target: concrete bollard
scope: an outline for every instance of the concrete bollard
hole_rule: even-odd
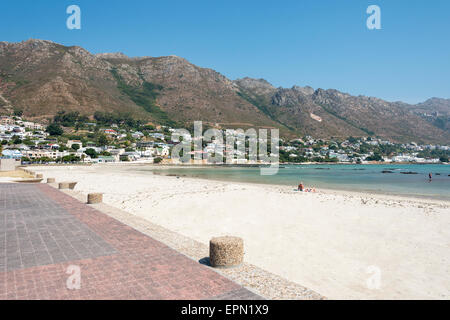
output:
[[[51,183],[55,183],[56,182],[55,178],[47,178],[47,182],[48,184]]]
[[[69,189],[69,182],[62,182],[60,183],[59,184],[59,189]]]
[[[87,202],[89,204],[95,204],[102,203],[103,199],[103,194],[101,193],[91,193],[87,195],[89,196],[88,197]]]
[[[244,246],[242,238],[229,236],[225,236],[223,237],[215,237],[210,240],[210,263],[212,267],[225,268],[231,267],[238,266],[243,263],[244,253]]]
[[[43,174],[36,174],[36,178],[39,179],[43,179]]]
[[[77,183],[78,182],[69,182],[69,189],[73,190],[75,187]]]

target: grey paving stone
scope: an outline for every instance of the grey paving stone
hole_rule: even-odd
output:
[[[31,185],[9,184],[0,184],[0,233],[0,269],[12,270],[17,269],[89,258],[116,253],[114,249],[100,237],[63,208],[41,193],[39,189]]]

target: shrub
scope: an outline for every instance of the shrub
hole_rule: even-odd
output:
[[[55,123],[51,123],[47,128],[46,130],[50,135],[55,136],[59,136],[63,134],[63,130],[59,125]]]

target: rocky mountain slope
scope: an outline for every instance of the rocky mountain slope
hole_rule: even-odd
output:
[[[434,97],[429,99],[422,103],[419,103],[411,108],[415,111],[420,111],[428,113],[437,113],[437,115],[450,115],[450,99],[446,99],[438,98]]]
[[[410,111],[436,126],[437,127],[450,132],[450,99],[443,99],[434,97],[429,99],[422,103],[415,105],[407,105],[406,108]]]
[[[289,89],[281,88],[275,88],[263,80],[245,78],[234,82],[240,89],[241,96],[256,105],[271,118],[284,125],[315,136],[339,136],[346,135],[363,136],[374,135],[393,139],[398,141],[423,139],[425,141],[449,141],[449,134],[429,123],[413,112],[413,106],[401,103],[391,103],[377,98],[361,96],[354,96],[331,89],[327,90],[295,86]]]
[[[232,82],[213,70],[198,67],[181,58],[173,56],[153,58],[129,58],[120,54],[112,54],[94,55],[79,47],[67,47],[48,41],[31,40],[21,43],[0,43],[0,93],[11,101],[15,107],[22,109],[28,117],[48,117],[60,110],[76,110],[83,114],[92,115],[94,111],[129,112],[135,116],[157,122],[202,120],[227,124],[232,123],[272,127],[276,125],[254,106],[237,96]]]
[[[77,46],[69,47],[43,40],[29,40],[21,43],[0,42],[0,94],[3,98],[0,102],[0,111],[7,112],[5,100],[16,108],[22,109],[27,117],[48,118],[60,110],[75,110],[90,116],[96,111],[128,113],[137,118],[163,124],[186,125],[193,120],[202,120],[210,125],[224,127],[278,127],[285,135],[309,134],[316,137],[379,136],[404,141],[450,143],[450,133],[422,117],[401,103],[391,103],[375,98],[360,96],[356,97],[334,90],[313,89],[309,87],[276,88],[266,81],[247,78],[231,81],[216,71],[196,66],[177,56],[130,58],[121,53],[93,54]]]

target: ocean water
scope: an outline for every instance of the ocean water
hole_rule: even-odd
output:
[[[218,180],[267,184],[288,185],[296,188],[300,181],[307,187],[324,188],[329,189],[368,192],[390,194],[395,195],[421,197],[450,200],[450,165],[432,164],[396,164],[362,165],[322,164],[318,165],[282,165],[276,175],[270,176],[261,176],[259,168],[241,167],[200,167],[151,169],[143,167],[137,170],[144,170],[157,171],[163,174],[169,174]],[[418,174],[404,174],[400,172],[415,172]],[[433,177],[430,183],[428,177],[429,172]],[[382,173],[383,170],[389,170],[393,173]]]

